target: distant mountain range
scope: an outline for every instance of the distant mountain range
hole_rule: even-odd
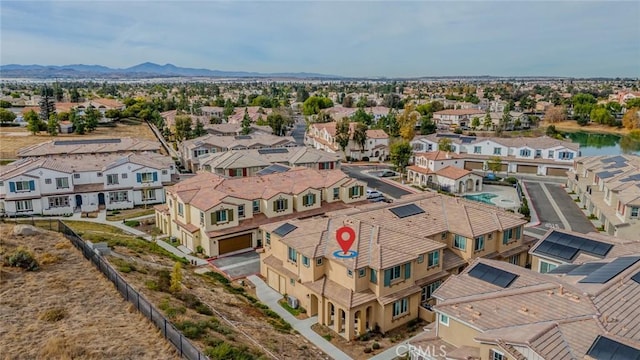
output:
[[[169,77],[202,77],[225,78],[286,78],[309,79],[339,79],[341,76],[312,73],[266,73],[235,71],[226,71],[179,67],[172,64],[161,65],[149,62],[145,62],[128,68],[119,69],[98,65],[91,65],[77,64],[57,66],[43,65],[26,65],[12,64],[0,66],[0,78],[36,78],[40,79],[59,78],[79,79],[86,78],[146,78]]]

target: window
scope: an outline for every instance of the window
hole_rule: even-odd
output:
[[[474,239],[474,251],[480,251],[484,250],[484,236],[479,236]]]
[[[311,193],[310,193],[303,196],[303,206],[307,207],[315,204],[316,195]]]
[[[390,281],[392,281],[400,278],[401,276],[401,266],[399,265],[394,267],[389,270],[386,270],[390,272]]]
[[[205,214],[204,212],[200,212],[200,225],[205,225]]]
[[[24,200],[20,201],[16,201],[16,210],[17,212],[21,212],[32,211],[33,209],[32,200]]]
[[[182,203],[178,203],[178,214],[181,216],[183,216],[184,212],[184,205]]]
[[[323,264],[323,258],[319,257],[321,258],[317,258],[316,261],[316,265],[318,266],[322,266]]]
[[[481,152],[481,146],[474,146],[474,154],[480,154]]]
[[[638,207],[631,207],[630,217],[633,218],[638,218],[640,213],[640,208]]]
[[[336,200],[340,198],[340,188],[333,188],[333,200]]]
[[[439,256],[440,252],[438,251],[433,251],[435,252],[430,252],[428,255],[428,267],[434,267],[439,265]]]
[[[253,208],[253,213],[259,213],[260,211],[260,200],[253,200],[252,206]]]
[[[49,185],[50,184],[52,183],[52,179],[48,178],[46,179],[45,180],[45,184]]]
[[[396,317],[405,314],[408,312],[408,298],[404,298],[402,299],[397,301],[393,303],[393,315],[391,316]]]
[[[149,201],[156,200],[156,194],[155,189],[143,189],[142,192],[142,201]]]
[[[356,198],[362,196],[363,192],[363,186],[353,186],[349,188],[349,198]]]
[[[358,270],[358,274],[360,278],[365,277],[366,275],[366,268],[362,268]]]
[[[573,159],[574,155],[574,153],[573,152],[569,152],[565,151],[566,152],[559,152],[559,159],[564,160],[568,160]],[[551,151],[550,152],[551,154]]]
[[[517,255],[513,255],[508,258],[508,262],[515,265],[519,265],[520,263],[520,254],[515,254]]]
[[[540,273],[546,273],[556,268],[557,266],[557,265],[543,261],[540,261],[539,266]]]
[[[520,156],[525,157],[529,157],[531,155],[531,151],[528,149],[521,149],[520,152]]]
[[[56,188],[59,189],[65,189],[69,188],[69,184],[68,179],[67,177],[63,177],[61,178],[56,178]]]
[[[157,181],[157,172],[147,172],[145,173],[137,173],[137,182],[140,183],[145,183]]]
[[[515,227],[515,240],[519,240],[521,237],[521,227],[517,227],[516,229]]]
[[[503,354],[493,349],[490,350],[490,355],[489,359],[492,360],[505,360],[505,358]]]
[[[508,244],[512,238],[513,236],[513,229],[508,229],[504,231],[503,236],[503,244]]]
[[[215,221],[216,222],[212,221],[212,224],[222,223],[226,222],[231,221],[229,214],[231,210],[223,209],[224,210],[219,210],[212,213],[212,220],[216,219],[215,220]]]
[[[549,150],[548,153],[548,158],[550,159],[554,158],[554,150]]]
[[[244,218],[245,216],[245,209],[244,205],[239,205],[238,208],[238,217],[240,218]]]
[[[349,277],[353,277],[353,270],[349,269],[347,269],[347,276]]]
[[[79,179],[80,178],[80,174],[78,173],[74,173],[73,177],[76,179]]]
[[[273,210],[276,212],[282,212],[287,210],[288,200],[286,199],[282,199],[282,198],[274,201],[274,203]]]
[[[290,285],[295,286],[295,279],[291,278],[290,279]]]
[[[375,269],[371,269],[370,272],[370,282],[376,284],[377,284],[377,271]]]
[[[424,262],[424,254],[423,256],[422,254],[418,256],[417,263],[419,264]]]
[[[303,255],[302,258],[302,263],[305,267],[309,267],[310,263],[309,258]]]
[[[126,173],[122,173],[121,176],[122,179],[126,179],[128,178],[128,174]]]
[[[453,247],[464,251],[465,249],[466,251],[466,240],[468,240],[464,237],[459,235],[455,235],[454,240]]]
[[[32,187],[32,183],[34,188],[35,187],[35,183],[32,179],[31,181],[19,181],[14,183],[10,183],[10,187],[15,187],[15,189],[9,189],[13,192],[25,192],[33,190]]]
[[[206,149],[198,149],[194,150],[194,157],[196,157],[196,158],[203,154],[207,154],[208,152],[208,150]]]
[[[110,185],[119,184],[118,175],[119,174],[108,174],[107,177],[107,185]]]
[[[446,240],[447,238],[447,232],[443,232],[441,235],[441,240]]]
[[[439,323],[445,326],[449,326],[449,317],[447,315],[441,314],[440,313],[439,319]]]
[[[501,148],[499,147],[494,147],[493,152],[494,155],[501,155]]]
[[[69,197],[67,196],[62,196],[58,197],[49,197],[49,208],[65,207],[69,206]]]
[[[290,247],[288,247],[288,260],[292,262],[297,263],[297,254],[296,250]]]
[[[442,283],[441,279],[437,281],[432,283],[422,288],[421,297],[421,302],[426,302],[430,299],[432,298],[432,294]]]
[[[168,170],[164,169],[166,170],[162,170],[162,175],[167,175],[168,174]]]
[[[111,192],[109,193],[109,197],[110,203],[123,202],[129,201],[128,200],[128,192],[126,191],[120,191],[116,192]]]

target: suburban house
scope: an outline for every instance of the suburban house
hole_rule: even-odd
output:
[[[294,138],[288,136],[283,137],[265,134],[251,134],[249,135],[224,136],[208,135],[185,141],[180,144],[181,160],[184,167],[194,172],[200,170],[199,161],[199,157],[206,154],[222,152],[232,150],[272,148],[288,147],[297,146]]]
[[[464,168],[468,170],[488,170],[488,161],[496,157],[501,158],[501,172],[531,174],[555,176],[566,176],[566,172],[572,168],[573,160],[580,155],[579,144],[567,141],[554,139],[546,136],[540,137],[519,137],[515,138],[479,137],[445,133],[439,133],[415,137],[411,142],[415,152],[435,152],[439,150],[439,144],[442,139],[449,139],[451,146],[451,152],[460,155],[464,160]]]
[[[613,236],[630,239],[640,239],[640,156],[632,155],[617,155],[615,156],[603,156],[585,157],[576,159],[573,166],[570,170],[567,182],[567,189],[576,193],[580,201],[579,205],[585,208],[589,214],[593,214],[602,224],[606,233]]]
[[[407,178],[410,183],[415,185],[432,188],[458,194],[469,192],[477,192],[482,191],[482,177],[464,168],[464,160],[460,155],[453,153],[441,151],[436,152],[418,153],[414,154],[414,165],[407,166]]]
[[[209,118],[213,117],[222,119],[224,115],[224,107],[208,106],[202,106],[200,109],[202,116],[205,116]]]
[[[79,115],[83,115],[86,109],[92,106],[100,112],[101,116],[100,122],[108,122],[112,120],[105,117],[106,110],[121,110],[125,109],[125,105],[119,101],[115,99],[100,98],[96,98],[79,103],[65,102],[59,102],[55,104],[56,110],[58,112],[68,112],[75,108]]]
[[[18,158],[35,157],[41,157],[61,155],[106,154],[118,154],[151,152],[160,153],[161,146],[159,142],[128,137],[121,138],[90,139],[58,140],[52,140],[24,147],[17,151]]]
[[[532,270],[542,273],[554,272],[554,269],[564,266],[577,266],[583,263],[593,261],[626,255],[640,252],[640,236],[632,240],[627,240],[614,237],[600,233],[591,233],[585,234],[564,230],[552,229],[547,232],[530,250]]]
[[[375,129],[368,129],[366,132],[366,141],[364,145],[364,149],[354,141],[353,136],[357,122],[350,122],[350,139],[345,151],[345,155],[354,160],[373,161],[384,161],[389,155],[389,137],[383,130]],[[328,123],[314,123],[310,125],[305,137],[305,144],[314,148],[333,153],[340,153],[341,149],[336,140],[336,122],[330,122]]]
[[[477,257],[489,257],[523,266],[527,264],[527,252],[533,239],[523,235],[523,225],[527,222],[521,216],[491,206],[433,193],[405,196],[392,204],[369,204],[356,208],[333,212],[326,216],[304,219],[288,219],[261,226],[264,247],[260,255],[262,275],[273,289],[297,299],[310,316],[318,316],[318,323],[331,327],[336,333],[348,340],[375,329],[385,333],[414,319],[427,316],[433,293],[450,274],[457,274]],[[347,255],[339,247],[335,237],[345,229],[352,232],[355,240]]]
[[[447,109],[433,113],[433,120],[439,128],[443,128],[454,129],[458,127],[470,127],[472,119],[475,117],[479,117],[481,118],[484,116],[485,112],[479,109]]]
[[[224,123],[220,124],[208,124],[203,127],[209,134],[221,136],[233,136],[242,135],[243,128],[241,123]],[[270,126],[257,125],[253,123],[250,126],[250,134],[272,134],[272,130]]]
[[[175,237],[185,246],[193,251],[200,251],[209,256],[217,256],[262,246],[263,236],[258,226],[285,219],[300,218],[320,215],[328,211],[344,208],[354,203],[366,201],[366,183],[350,178],[340,170],[319,170],[307,168],[295,168],[288,171],[248,177],[228,178],[207,172],[202,172],[167,189],[167,203],[156,207],[156,223],[163,233]]]
[[[264,108],[257,106],[250,106],[248,107],[239,107],[235,108],[234,113],[227,118],[227,122],[230,123],[241,124],[245,114],[245,111],[251,122],[255,123],[259,121],[266,121],[268,116],[273,110],[269,108]]]
[[[174,132],[175,132],[175,122],[176,116],[179,116],[177,110],[171,110],[160,113],[160,115],[163,119],[167,128]],[[191,118],[193,126],[198,122],[199,122],[206,126],[206,125],[210,124],[210,117],[202,115],[198,116],[190,114],[182,114]]]
[[[433,293],[436,303],[433,309],[437,320],[422,333],[408,342],[409,360],[450,359],[511,360],[578,359],[640,359],[640,308],[636,305],[640,299],[640,252],[629,256],[616,257],[597,262],[587,262],[580,266],[553,274],[542,274],[504,262],[480,258],[459,275],[451,277]]]
[[[170,157],[154,153],[131,153],[127,154],[62,155],[43,157],[23,158],[0,168],[0,212],[8,216],[37,214],[42,215],[61,215],[73,213],[77,211],[88,212],[103,209],[111,210],[132,208],[138,205],[163,203],[165,199],[163,187],[172,183],[172,175],[176,173],[175,165]]]
[[[329,153],[319,150],[303,146],[297,147],[233,150],[222,152],[203,155],[199,158],[200,169],[224,176],[231,177],[240,177],[253,176],[264,173],[266,168],[272,168],[266,171],[286,171],[291,167],[304,167],[321,170],[340,169],[340,158],[337,154]],[[273,163],[274,164],[284,165],[287,167],[272,167]]]
[[[322,110],[324,113],[329,115],[333,120],[338,121],[346,117],[350,117],[356,113],[359,108],[355,107],[350,108],[339,106],[335,106],[330,108]],[[373,117],[373,122],[375,123],[381,118],[389,114],[390,108],[383,106],[376,106],[374,107],[364,107],[363,110],[368,114]]]

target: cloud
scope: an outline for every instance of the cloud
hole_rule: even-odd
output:
[[[1,63],[34,63],[47,64],[92,63],[116,67],[126,67],[145,61],[215,69],[272,72],[304,71],[359,76],[482,75],[640,76],[640,56],[640,2],[546,2],[538,1],[518,2],[457,2],[308,1],[286,2],[264,1],[132,1],[1,1]]]

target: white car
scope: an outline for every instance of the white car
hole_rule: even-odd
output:
[[[384,197],[384,195],[380,192],[376,190],[368,188],[367,189],[367,199],[372,199],[382,197]]]

